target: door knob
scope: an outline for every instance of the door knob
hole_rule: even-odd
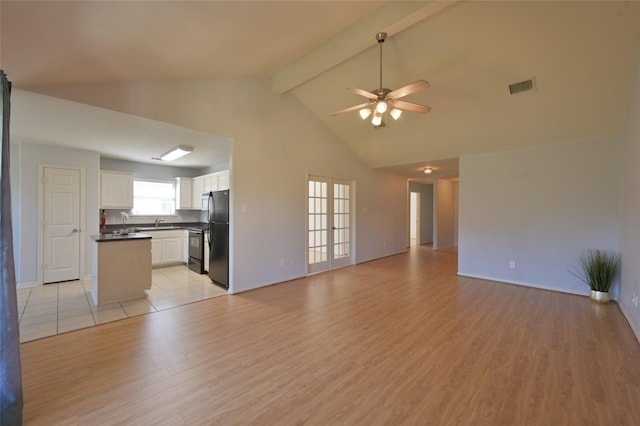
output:
[[[75,227],[72,231],[72,233],[76,233],[80,231],[76,228]]]

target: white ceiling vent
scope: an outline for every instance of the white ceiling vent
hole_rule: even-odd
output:
[[[535,89],[534,80],[533,78],[528,80],[516,83],[509,85],[509,90],[511,95],[518,93]]]

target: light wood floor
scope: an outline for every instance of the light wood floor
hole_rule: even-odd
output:
[[[376,425],[422,424],[507,425],[633,425],[640,419],[640,347],[616,304],[594,305],[588,298],[455,276],[457,255],[421,247],[403,254],[237,295],[217,298],[22,344],[26,425],[80,424],[167,425],[251,424]]]

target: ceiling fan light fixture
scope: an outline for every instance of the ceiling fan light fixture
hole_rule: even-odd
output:
[[[370,108],[363,108],[359,110],[359,113],[362,119],[364,120],[368,118],[371,113],[372,112]]]
[[[390,112],[390,114],[394,120],[398,120],[402,113],[402,111],[398,109],[394,108],[392,108]]]
[[[192,146],[181,145],[161,155],[160,159],[164,161],[173,161],[179,158],[192,152],[194,149]]]
[[[388,111],[394,120],[398,120],[401,115],[403,110],[413,112],[426,113],[430,111],[431,107],[399,100],[399,99],[429,87],[429,83],[424,80],[419,80],[395,90],[382,87],[382,46],[388,34],[382,32],[376,33],[376,39],[380,48],[380,59],[379,64],[380,68],[379,77],[380,75],[379,86],[377,89],[369,91],[354,87],[348,87],[347,90],[357,95],[367,98],[366,103],[343,109],[330,114],[334,116],[358,110],[362,119],[366,120],[373,112],[372,123],[375,128],[386,126],[383,117]]]

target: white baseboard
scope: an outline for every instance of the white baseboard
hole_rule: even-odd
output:
[[[410,250],[406,249],[405,249],[392,253],[391,253],[380,256],[367,259],[358,261],[356,261],[355,265],[357,265],[373,261],[400,254],[406,253]]]
[[[582,292],[563,289],[528,283],[493,278],[461,273],[457,273],[458,276],[480,279],[508,284],[517,285],[535,288],[552,291],[577,295],[588,297],[589,293],[588,291]],[[640,344],[640,331],[630,319],[630,317],[622,304],[618,302],[617,298],[612,298],[612,300],[616,302],[637,340]]]
[[[17,283],[17,288],[23,288],[40,286],[42,284],[40,284],[36,282],[28,282],[24,283]]]
[[[630,327],[636,338],[639,344],[640,344],[640,329],[638,329],[635,325],[633,321],[631,321],[630,316],[623,305],[624,304],[618,303],[617,304]]]
[[[583,291],[567,289],[560,289],[556,287],[552,287],[536,284],[517,281],[507,280],[499,278],[482,276],[462,273],[458,272],[457,275],[460,276],[479,279],[515,285],[523,286],[564,293],[585,296],[589,296],[589,291],[587,290]]]
[[[303,275],[299,276],[295,276],[287,278],[281,281],[270,282],[258,284],[250,287],[243,288],[239,290],[233,289],[231,285],[229,288],[228,294],[233,295],[242,293],[253,290],[270,286],[287,282],[296,280],[301,278],[305,278],[307,275]]]

